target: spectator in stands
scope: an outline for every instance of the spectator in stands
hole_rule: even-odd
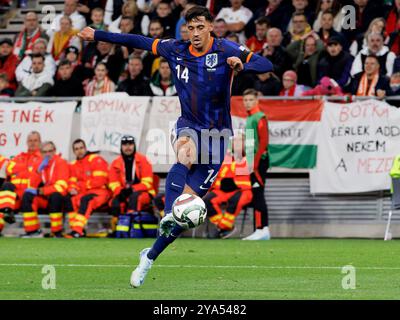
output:
[[[251,36],[246,42],[246,46],[253,52],[258,52],[262,50],[263,46],[267,41],[267,34],[269,27],[269,22],[267,18],[266,17],[262,17],[255,21],[256,28],[255,35]]]
[[[254,88],[260,95],[265,96],[278,96],[280,92],[281,87],[281,83],[278,77],[272,72],[266,72],[268,73],[260,74],[256,74],[256,78],[254,82]]]
[[[307,21],[307,20],[306,16],[302,13],[294,13],[292,19],[292,25],[289,30],[285,33],[283,41],[283,46],[286,47],[292,42],[304,39],[304,37],[310,33],[312,29],[311,28]]]
[[[315,88],[304,91],[302,95],[305,96],[333,96],[331,95],[338,96],[342,96],[343,94],[341,87],[340,87],[336,81],[330,78],[325,76],[320,81],[320,82]]]
[[[221,9],[216,17],[217,20],[221,18],[225,20],[227,24],[228,31],[238,33],[240,43],[245,43],[244,29],[247,24],[251,19],[253,17],[253,13],[247,8],[243,6],[243,0],[230,0],[231,7],[226,7]]]
[[[344,20],[344,16],[341,10],[340,5],[340,1],[338,0],[319,0],[317,6],[317,10],[318,14],[316,20],[315,19],[313,26],[313,30],[318,33],[321,27],[321,22],[323,13],[328,11],[332,12],[333,16],[333,27],[335,31],[339,32],[341,31]]]
[[[86,24],[89,25],[93,20],[92,18],[93,10],[97,9],[101,9],[104,14],[105,4],[106,6],[106,0],[78,0],[77,9],[78,12],[85,17],[86,21]]]
[[[326,46],[328,41],[330,37],[335,36],[340,36],[342,35],[333,28],[334,18],[333,12],[329,10],[329,11],[324,12],[321,16],[321,27],[319,31],[317,33],[324,44]],[[345,40],[343,38],[342,45],[346,44],[345,43]]]
[[[111,208],[111,213],[114,217],[124,213],[121,209],[121,204],[125,204],[125,213],[131,213],[141,211],[148,210],[150,206],[152,197],[156,195],[153,185],[153,171],[152,166],[148,159],[142,154],[137,151],[134,136],[126,135],[121,138],[121,155],[116,158],[111,164],[109,170],[109,187],[112,193]]]
[[[188,29],[186,24],[182,24],[180,28],[180,39],[183,41],[189,41],[190,39],[190,37]]]
[[[8,80],[8,76],[4,73],[0,73],[0,97],[10,97],[14,96],[14,90],[10,85]]]
[[[74,70],[70,61],[66,59],[60,61],[58,68],[57,77],[54,86],[49,90],[48,95],[58,97],[79,97],[84,96],[82,81],[76,78],[76,77],[73,73]]]
[[[81,85],[84,80],[85,80],[85,69],[80,62],[79,51],[78,49],[72,46],[65,49],[65,60],[69,61],[71,65],[72,71],[72,77],[76,79]]]
[[[290,17],[287,18],[287,12],[291,12],[289,7],[285,1],[281,0],[264,0],[265,5],[256,11],[255,18],[259,18],[264,16],[267,17],[270,22],[271,27],[279,28],[282,32],[286,32],[288,23],[289,23]]]
[[[164,31],[164,36],[168,38],[170,38],[174,37],[175,33],[176,22],[172,14],[172,11],[170,1],[166,0],[162,0],[157,4],[156,8],[155,13],[152,18],[154,19],[155,18],[159,19],[163,27]]]
[[[106,3],[105,10],[105,14],[104,21],[107,26],[109,25],[122,14],[122,7],[125,1],[123,0],[107,0]]]
[[[42,96],[46,96],[51,87],[54,85],[53,77],[44,69],[45,65],[45,59],[43,55],[39,54],[33,54],[32,57],[32,73],[23,79],[19,85],[14,95],[18,97]]]
[[[41,146],[41,152],[43,159],[37,170],[40,175],[41,181],[40,187],[30,187],[25,190],[22,199],[21,212],[23,213],[25,234],[22,237],[30,238],[35,237],[43,237],[40,227],[40,222],[37,209],[47,209],[50,217],[50,228],[51,232],[50,236],[60,238],[62,237],[63,225],[63,208],[64,198],[67,193],[69,174],[69,169],[67,161],[62,158],[61,155],[56,154],[56,145],[51,141],[46,141]]]
[[[150,82],[150,86],[152,93],[152,95],[157,96],[171,96],[178,95],[174,84],[172,75],[171,70],[169,66],[168,61],[161,57],[160,61],[160,65],[159,70],[155,72]]]
[[[383,6],[379,2],[381,1],[371,0],[354,0],[354,6],[356,10],[356,24],[355,28],[349,28],[341,31],[346,35],[346,37],[350,42],[357,38],[358,35],[365,33],[369,26],[372,20],[378,17],[383,17]]]
[[[118,18],[111,22],[111,23],[108,27],[108,31],[116,33],[121,33],[121,25],[120,25],[123,17],[130,17],[133,24],[132,33],[138,34],[142,33],[140,21],[138,13],[138,9],[135,1],[126,1],[122,7],[122,12],[120,16]]]
[[[9,161],[6,167],[6,171],[7,181],[2,184],[0,191],[0,211],[3,215],[5,221],[11,224],[15,222],[14,214],[19,212],[21,205],[21,200],[25,191],[29,187],[37,187],[40,182],[40,175],[38,169],[43,159],[40,151],[41,137],[38,131],[31,131],[27,137],[27,152],[22,152],[20,153]]]
[[[356,56],[351,69],[351,75],[353,76],[363,71],[364,62],[367,56],[371,55],[375,55],[379,59],[380,69],[381,73],[390,77],[393,72],[393,67],[396,56],[393,52],[390,52],[387,46],[384,46],[384,39],[381,33],[372,33],[368,35],[368,47],[360,51],[358,55]]]
[[[60,21],[63,16],[67,16],[71,18],[73,29],[82,30],[86,25],[86,21],[85,17],[80,14],[77,9],[78,4],[78,0],[65,0],[64,5],[64,11],[60,14],[55,17],[50,27],[47,32],[48,36],[50,36],[55,32],[59,31],[60,29]]]
[[[387,45],[390,51],[394,53],[397,57],[398,56],[400,55],[400,15],[398,19],[397,30],[389,34],[388,39],[388,43]]]
[[[274,67],[274,74],[279,78],[281,78],[283,73],[291,68],[292,68],[292,64],[288,55],[285,48],[281,44],[283,39],[281,30],[277,28],[270,28],[267,33],[267,43],[263,47],[261,54],[270,60]]]
[[[302,93],[307,89],[302,85],[298,85],[297,82],[297,75],[295,71],[289,70],[283,74],[282,81],[282,85],[283,87],[279,95],[282,96],[297,97],[302,96]]]
[[[129,77],[118,85],[117,90],[119,92],[127,92],[131,96],[151,96],[152,92],[150,88],[148,79],[144,77],[143,70],[143,64],[141,59],[137,57],[130,57],[128,65]]]
[[[390,79],[390,83],[391,91],[389,95],[396,96],[400,96],[400,72],[396,72],[398,73],[393,73]],[[398,100],[394,101],[393,101],[390,103],[396,106],[396,107],[400,107],[400,101]]]
[[[388,34],[390,34],[394,32],[399,30],[398,20],[400,17],[400,0],[393,0],[393,5],[390,11],[387,15],[386,20],[387,25],[386,26],[386,30]]]
[[[343,50],[343,38],[340,36],[334,36],[330,37],[327,43],[326,53],[321,59],[318,64],[318,79],[320,79],[324,76],[327,76],[335,80],[341,88],[348,84],[350,77],[350,71],[354,60],[353,56],[349,53]]]
[[[38,38],[35,42],[32,48],[32,54],[26,56],[19,64],[16,70],[16,79],[18,83],[22,82],[26,78],[32,73],[32,55],[36,55],[39,54],[45,56],[45,65],[44,69],[47,74],[52,77],[56,74],[56,64],[51,54],[47,53],[46,51],[48,43],[46,39],[42,38]]]
[[[370,55],[365,58],[364,67],[365,72],[361,72],[355,75],[348,87],[346,91],[354,95],[361,96],[375,96],[381,98],[391,94],[390,81],[388,77],[379,71],[380,67],[380,60],[375,55]]]
[[[225,38],[229,31],[228,32],[227,24],[225,20],[221,18],[214,20],[214,27],[213,31],[214,35],[218,38]]]
[[[66,238],[80,238],[85,236],[85,228],[90,217],[93,211],[107,203],[110,197],[110,193],[107,188],[108,182],[108,164],[106,160],[96,153],[92,153],[87,150],[85,142],[81,139],[77,139],[72,143],[73,152],[77,159],[69,164],[70,170],[70,176],[68,186],[68,195],[65,197],[66,201],[66,211],[68,215],[71,232]]]
[[[188,3],[188,1],[186,0],[180,2],[180,5],[184,5],[184,6],[180,12],[179,14],[179,18],[177,21],[175,29],[175,39],[179,40],[183,40],[182,37],[181,32],[182,26],[186,26],[186,22],[185,17],[187,11],[195,5],[194,3]],[[177,9],[176,7],[174,11],[178,10]]]
[[[76,47],[80,51],[82,46],[81,45],[81,39],[77,36],[78,30],[72,28],[72,22],[71,17],[65,16],[60,19],[60,30],[52,34],[49,41],[47,48],[47,53],[51,53],[57,65],[60,60],[64,58],[64,52],[66,48],[72,46]]]
[[[234,42],[238,44],[240,44],[239,35],[237,33],[231,32],[227,34],[226,37],[227,40]]]
[[[108,77],[108,70],[106,65],[104,62],[100,62],[96,65],[93,79],[89,82],[85,88],[85,96],[93,96],[105,93],[114,92],[115,90],[115,85],[113,81]]]
[[[37,14],[34,12],[27,12],[24,18],[24,26],[22,30],[16,37],[14,41],[14,54],[21,60],[28,54],[32,53],[33,45],[37,39],[42,38],[48,40],[48,36],[40,26],[39,23]]]
[[[96,50],[94,55],[87,55],[90,53],[86,52],[86,53],[82,60],[85,68],[86,77],[92,77],[95,66],[100,62],[106,63],[109,78],[115,83],[118,81],[119,76],[123,69],[124,65],[123,53],[119,47],[107,42],[98,41],[96,46]]]
[[[16,82],[15,73],[18,62],[18,58],[13,52],[13,45],[11,40],[7,38],[0,39],[0,74],[6,74],[8,82],[12,89],[16,90]]]
[[[350,47],[350,52],[354,57],[363,49],[367,48],[368,46],[368,38],[369,34],[374,33],[381,33],[384,37],[385,31],[385,27],[386,21],[381,17],[372,20],[366,32],[364,33],[359,34],[356,38],[352,43]]]
[[[145,51],[143,58],[144,74],[146,77],[151,78],[154,72],[158,69],[159,65],[159,58],[149,51]],[[158,19],[153,19],[150,21],[149,28],[149,35],[154,39],[160,39],[164,37],[164,28],[160,20]]]
[[[399,56],[395,59],[394,63],[393,72],[394,73],[400,72],[400,56]]]
[[[209,219],[218,229],[219,237],[224,238],[228,238],[234,236],[239,231],[235,226],[235,220],[243,208],[251,203],[253,196],[251,191],[250,174],[248,168],[247,161],[244,152],[243,135],[238,135],[233,138],[233,150],[228,151],[224,159],[224,161],[212,186],[207,195],[203,198],[207,207],[207,214]]]
[[[297,14],[304,14],[305,17],[308,25],[311,26],[313,23],[315,19],[315,11],[309,5],[309,1],[307,0],[292,0],[292,7],[294,8],[294,12],[292,11],[288,11],[287,14],[291,14],[291,18],[287,27],[287,30],[291,30],[294,26],[293,25],[293,19],[296,13]],[[310,27],[310,31],[311,31],[311,27]]]
[[[88,23],[90,27],[96,30],[100,30],[105,31],[107,30],[107,28],[104,22],[104,9],[102,8],[97,7],[93,8],[90,14],[90,20]]]
[[[324,50],[323,42],[319,39],[318,35],[313,32],[303,40],[293,42],[287,47],[287,51],[293,62],[293,65],[298,75],[298,83],[306,86],[313,87],[317,84],[318,78],[317,68],[320,58],[321,54]]]

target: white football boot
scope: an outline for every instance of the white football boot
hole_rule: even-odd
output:
[[[271,236],[270,235],[269,227],[267,226],[262,229],[256,229],[256,231],[250,235],[242,239],[245,240],[270,240]]]
[[[144,282],[146,276],[151,267],[152,267],[153,261],[147,257],[147,253],[149,252],[151,248],[144,248],[140,253],[140,260],[139,264],[133,272],[132,272],[130,280],[130,284],[131,286],[136,288],[141,286]]]

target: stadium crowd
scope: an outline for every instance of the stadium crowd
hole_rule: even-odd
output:
[[[254,88],[264,96],[341,95],[373,96],[382,97],[400,94],[400,0],[266,0],[262,1],[250,0],[87,0],[65,0],[63,12],[55,17],[47,31],[42,28],[37,14],[33,11],[26,14],[23,28],[14,41],[4,38],[0,40],[0,95],[21,97],[38,96],[90,96],[107,92],[122,91],[135,96],[166,96],[177,95],[168,62],[150,52],[102,42],[82,42],[76,34],[86,26],[111,32],[141,34],[155,38],[173,38],[188,41],[188,34],[183,16],[188,9],[196,4],[207,5],[215,16],[214,37],[223,37],[241,44],[252,51],[268,58],[274,64],[274,71],[259,75],[240,74],[235,77],[231,95],[242,95],[245,89]],[[342,9],[346,4],[355,7],[355,26],[351,27],[352,17],[346,16]]]

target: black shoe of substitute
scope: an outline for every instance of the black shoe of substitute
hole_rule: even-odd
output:
[[[13,210],[9,208],[5,208],[3,212],[4,214],[4,221],[8,223],[8,224],[12,224],[16,222],[15,216]]]

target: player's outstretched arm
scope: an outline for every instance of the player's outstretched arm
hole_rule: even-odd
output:
[[[244,63],[243,71],[247,72],[258,73],[264,73],[273,71],[273,64],[266,58],[259,55],[250,53],[250,54],[247,60],[248,62]]]
[[[86,27],[78,34],[83,40],[88,41],[100,41],[112,43],[134,48],[143,49],[148,51],[152,51],[154,42],[156,45],[159,40],[151,38],[133,34],[123,34],[107,32],[93,29],[89,27]]]

